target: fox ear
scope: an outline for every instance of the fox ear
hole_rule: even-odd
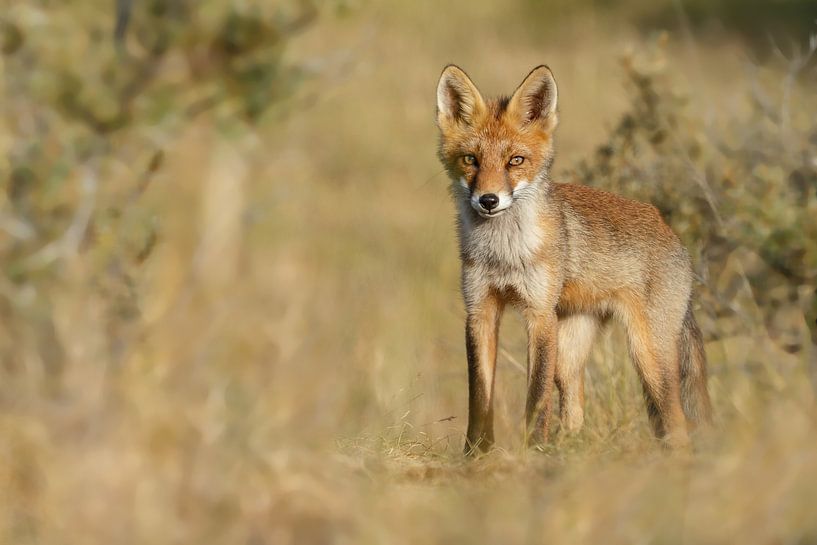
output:
[[[437,116],[438,124],[441,128],[448,124],[455,123],[471,124],[485,108],[485,103],[478,89],[464,71],[455,65],[448,65],[442,72],[437,88]]]
[[[513,94],[508,105],[508,111],[517,118],[521,125],[536,124],[546,131],[552,131],[556,126],[558,121],[556,112],[558,95],[556,83],[551,71],[547,66],[541,65],[533,69]]]

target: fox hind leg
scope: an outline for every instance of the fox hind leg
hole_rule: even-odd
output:
[[[637,314],[629,318],[628,328],[630,352],[643,386],[645,401],[650,422],[657,437],[664,440],[671,447],[684,447],[689,443],[686,420],[681,404],[680,367],[676,349],[682,321],[678,320],[677,327],[670,328],[674,321],[648,321]]]
[[[559,394],[561,428],[569,433],[579,432],[583,424],[584,386],[585,365],[599,326],[598,319],[594,316],[587,314],[575,314],[558,319],[558,359],[555,371],[555,379]]]

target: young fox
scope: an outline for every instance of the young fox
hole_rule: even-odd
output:
[[[557,86],[548,66],[535,67],[510,98],[486,100],[462,69],[452,64],[444,69],[437,87],[437,120],[441,135],[439,155],[452,180],[452,193],[457,206],[463,294],[467,313],[466,339],[469,385],[469,414],[465,454],[488,450],[494,441],[492,403],[499,322],[506,303],[520,308],[527,323],[528,343],[527,443],[537,445],[547,440],[553,385],[558,386],[562,428],[576,432],[583,424],[584,366],[598,328],[611,316],[621,321],[627,330],[631,356],[641,379],[649,418],[656,435],[677,448],[688,444],[688,425],[710,421],[711,408],[706,385],[706,364],[701,335],[691,310],[692,272],[688,253],[654,207],[582,185],[552,183],[549,174],[554,154],[554,134],[557,124]]]

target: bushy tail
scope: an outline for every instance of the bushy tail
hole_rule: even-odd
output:
[[[707,386],[706,356],[704,350],[702,335],[693,315],[690,301],[684,320],[682,332],[679,341],[682,406],[691,428],[701,425],[710,425],[712,420],[712,411]]]

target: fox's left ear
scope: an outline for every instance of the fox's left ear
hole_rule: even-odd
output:
[[[547,66],[541,65],[533,69],[513,94],[508,105],[508,111],[511,115],[516,117],[521,125],[535,124],[541,129],[549,132],[555,129],[558,122],[557,115],[557,105],[558,93],[556,83],[551,71]]]

